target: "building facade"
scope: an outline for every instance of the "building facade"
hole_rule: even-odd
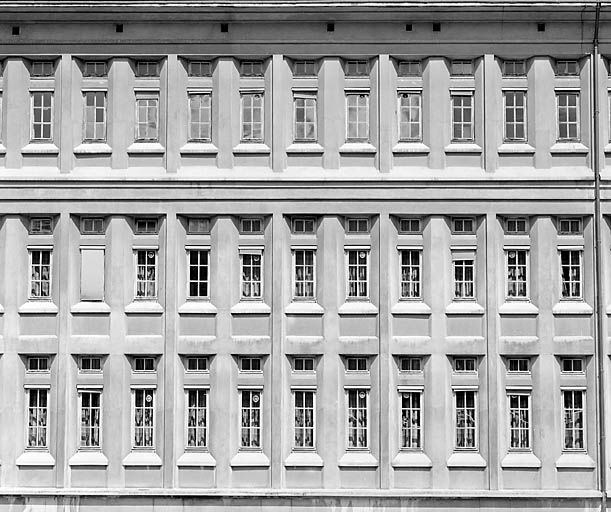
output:
[[[611,5],[592,2],[275,2],[2,1],[0,35],[0,511],[219,510],[605,510],[611,426],[609,332],[611,258],[610,111]]]

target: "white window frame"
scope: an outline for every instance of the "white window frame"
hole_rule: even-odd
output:
[[[159,142],[160,138],[160,96],[158,92],[142,92],[136,91],[135,98],[135,112],[134,141],[144,143],[151,142]],[[143,138],[139,137],[139,125],[148,125],[148,118],[145,120],[141,120],[139,116],[139,101],[144,100],[148,101],[155,100],[156,102],[156,111],[154,136]],[[145,131],[148,133],[148,126]],[[147,116],[148,114],[148,107],[147,105]]]
[[[476,258],[475,254],[463,254],[461,252],[457,254],[453,254],[452,261],[452,271],[453,301],[477,301],[477,277],[476,273],[477,267]],[[463,262],[468,261],[472,261],[473,275],[472,284],[473,294],[470,296],[463,295],[459,296],[456,295],[456,264],[457,260]],[[466,268],[463,264],[463,280],[461,281],[463,284],[463,289],[465,284],[469,282],[464,279],[464,269]]]
[[[421,388],[399,386],[398,392],[400,420],[399,431],[399,447],[401,451],[410,452],[424,452],[424,406],[424,390]],[[416,428],[419,432],[419,446],[404,446],[403,443],[405,426],[403,424],[403,394],[415,394],[419,395],[419,424]],[[417,410],[413,406],[408,409],[411,411]],[[407,427],[411,432],[412,428]]]
[[[528,301],[530,297],[530,247],[510,247],[506,246],[504,249],[505,277],[505,295],[506,301]],[[521,295],[510,296],[509,293],[510,284],[509,273],[509,252],[516,252],[516,262],[515,266],[517,270],[521,266],[518,260],[519,256],[519,253],[524,252],[525,256],[524,270],[525,274],[525,295],[521,296]],[[516,283],[516,290],[518,290],[519,281],[516,273],[516,278],[512,281]]]
[[[102,451],[103,431],[103,392],[102,388],[84,387],[82,388],[77,388],[78,398],[78,451]],[[85,446],[82,444],[83,424],[82,416],[83,406],[82,401],[83,393],[98,394],[99,396],[99,421],[98,430],[99,444],[96,446]],[[90,371],[86,371],[88,374]],[[93,427],[87,427],[91,429]]]
[[[55,94],[53,90],[35,89],[30,91],[30,142],[53,142],[54,138],[54,131],[55,111],[54,98]],[[51,98],[50,109],[50,135],[47,139],[43,137],[35,138],[35,132],[34,127],[35,123],[34,114],[34,96],[37,94],[49,94]],[[45,121],[41,121],[40,125],[41,127],[41,133],[44,134]],[[45,107],[41,107],[44,111]]]
[[[561,414],[562,436],[562,452],[576,453],[575,452],[587,453],[587,402],[586,389],[579,387],[563,387],[561,390],[561,405],[560,410]],[[566,392],[577,393],[581,393],[582,397],[582,424],[581,428],[583,436],[583,448],[567,448],[565,444],[566,438],[566,432],[565,417],[566,413],[564,405],[564,396]],[[573,444],[575,444],[575,438],[573,438]],[[571,430],[575,432],[575,427]]]
[[[346,300],[351,301],[369,301],[370,299],[371,272],[370,255],[370,246],[364,247],[346,246],[344,250],[345,256],[345,260]],[[356,251],[358,259],[358,253],[365,252],[366,256],[366,262],[365,266],[366,272],[366,279],[363,281],[359,280],[358,273],[359,265],[357,262],[357,277],[354,282],[357,290],[357,295],[353,296],[350,295],[350,271],[349,254]],[[361,282],[365,283],[366,292],[365,295],[358,295],[358,287]]]
[[[371,443],[370,439],[371,435],[370,431],[371,429],[370,400],[370,388],[366,386],[357,386],[353,387],[345,387],[345,413],[346,417],[345,422],[345,443],[347,451],[369,451]],[[365,397],[366,405],[365,409],[366,415],[366,424],[365,428],[366,440],[366,446],[350,446],[350,426],[349,421],[350,417],[349,412],[349,394],[352,390],[357,393],[357,402],[361,392],[365,392]],[[358,439],[359,426],[356,426],[357,438]],[[357,411],[360,410],[357,403]]]
[[[402,142],[421,142],[423,137],[422,101],[422,91],[408,90],[401,90],[398,92],[397,105],[397,110],[398,114],[397,118],[398,140]],[[402,121],[402,113],[404,109],[417,109],[418,115],[417,121],[415,124],[412,120],[405,122]],[[410,136],[404,136],[401,128],[403,125],[412,126],[417,126],[417,130],[418,134],[414,137]],[[417,98],[417,105],[402,105],[402,101],[405,97],[412,98]],[[408,128],[407,132],[412,132]]]
[[[25,413],[25,443],[24,445],[28,451],[49,451],[50,437],[50,390],[50,385],[35,385],[33,386],[29,386],[25,388],[26,393],[24,413]],[[30,422],[30,394],[33,390],[37,392],[44,391],[46,394],[46,422],[44,426],[45,432],[45,445],[43,446],[37,444],[32,446],[29,444]],[[41,409],[37,405],[36,410]],[[39,426],[35,427],[38,431]]]
[[[422,262],[422,248],[418,247],[411,248],[409,247],[402,247],[398,249],[399,255],[399,270],[400,274],[399,279],[399,292],[400,300],[409,301],[422,300],[423,297],[422,292],[422,271],[423,267]],[[417,268],[418,272],[418,280],[416,281],[411,279],[404,281],[403,276],[403,271],[404,267],[408,268],[412,273],[414,268]],[[418,261],[416,266],[412,265],[411,261],[406,265],[403,264],[403,257],[404,253],[417,253],[418,257]],[[410,295],[404,295],[403,291],[404,283],[408,288],[416,286],[418,293],[412,296]]]
[[[264,301],[264,249],[250,249],[245,247],[239,249],[240,267],[240,301]],[[251,286],[251,296],[244,296],[244,285],[245,283],[243,274],[244,262],[243,256],[246,255],[254,256],[257,255],[260,257],[260,278],[258,282],[259,287],[259,294],[255,296],[252,293],[252,286],[257,283],[253,278],[249,282]]]
[[[185,451],[208,451],[210,442],[210,425],[209,421],[210,413],[210,391],[208,387],[204,386],[186,386],[184,390],[185,403],[184,412],[184,432],[185,438],[184,447]],[[189,427],[189,393],[192,391],[202,392],[206,395],[205,418],[205,439],[206,443],[203,445],[197,445],[193,446],[189,445],[189,429],[194,428],[196,432],[196,439],[197,437],[197,431],[202,427]],[[201,408],[196,406],[196,410]]]
[[[134,267],[134,300],[145,301],[157,301],[159,294],[159,252],[157,247],[134,247],[133,251]],[[155,272],[154,288],[155,293],[151,296],[147,295],[139,296],[137,295],[139,279],[138,278],[138,252],[154,252],[155,256],[155,262],[154,266]],[[148,279],[141,281],[145,284],[145,291],[148,287],[147,283],[151,283]],[[145,265],[145,269],[149,269],[149,265]]]
[[[265,139],[265,98],[263,90],[249,91],[240,91],[240,141],[243,143],[264,143]],[[244,102],[245,97],[253,97],[258,96],[260,97],[260,112],[261,110],[260,118],[261,132],[260,137],[254,137],[252,134],[254,132],[254,128],[256,124],[254,120],[254,105],[251,105],[251,110],[253,114],[253,118],[250,122],[251,129],[251,136],[248,138],[245,137]]]
[[[316,403],[316,397],[317,393],[315,388],[307,387],[296,387],[291,389],[292,395],[293,428],[292,451],[316,451],[317,442],[316,437],[317,424]],[[296,414],[297,410],[296,397],[297,392],[306,393],[311,393],[313,398],[312,403],[312,446],[300,446],[296,445],[296,434],[298,428],[304,431],[304,440],[305,438],[305,433],[310,427],[297,427],[296,422]],[[305,405],[301,408],[305,411]]]
[[[211,142],[212,138],[212,94],[210,91],[198,90],[189,90],[187,95],[188,99],[188,142]],[[201,118],[196,120],[193,119],[192,115],[191,100],[196,97],[207,97],[209,104],[207,109],[207,119],[201,120]],[[208,125],[208,137],[194,137],[193,128],[195,122],[198,127],[198,129],[201,133],[203,126]],[[201,114],[202,110],[206,110],[201,108],[201,105],[197,112]]]
[[[475,115],[474,91],[462,91],[459,93],[453,90],[450,95],[451,119],[451,141],[454,143],[470,143],[475,141],[475,125],[474,123]],[[471,101],[470,114],[470,118],[467,123],[465,120],[460,121],[460,126],[461,137],[454,137],[454,130],[455,124],[459,123],[459,122],[455,120],[454,113],[454,104],[455,98],[465,98],[469,97]],[[465,126],[471,126],[471,137],[466,137],[464,136]],[[461,112],[464,113],[465,107],[461,103]]]
[[[53,295],[53,246],[28,246],[28,259],[29,263],[28,268],[28,299],[38,301],[52,301]],[[49,252],[49,277],[48,281],[49,285],[49,292],[48,296],[36,296],[32,294],[32,272],[33,268],[32,255],[32,251],[45,251]],[[44,281],[40,280],[40,284]]]
[[[560,301],[584,301],[584,267],[583,263],[584,249],[583,247],[578,247],[560,246],[558,249],[559,266],[560,276]],[[579,281],[568,281],[568,284],[579,282],[579,295],[574,296],[570,295],[565,297],[563,294],[564,283],[563,274],[562,253],[577,253],[579,257]],[[573,264],[569,264],[569,270],[573,268]]]
[[[105,142],[107,139],[107,90],[96,89],[94,90],[83,90],[82,94],[83,104],[83,141],[87,143],[98,142]],[[97,112],[100,108],[94,100],[93,113],[94,117],[93,126],[94,137],[87,137],[87,110],[88,112],[87,97],[89,94],[93,94],[95,99],[98,93],[102,93],[103,103],[101,109],[103,112],[103,122],[97,122]],[[95,136],[98,130],[97,127],[101,124],[102,128],[101,131],[104,133],[99,137]]]
[[[531,360],[529,357],[517,356],[512,356],[507,358],[507,373],[513,375],[524,375],[531,374]],[[511,370],[511,360],[521,361],[519,360],[526,360],[528,369],[524,371],[518,370]]]
[[[528,138],[528,128],[527,113],[528,109],[527,96],[527,91],[519,89],[513,89],[511,90],[503,90],[503,140],[510,143],[523,142],[527,142]],[[516,114],[519,109],[515,104],[511,106],[507,106],[507,94],[511,94],[515,95],[519,94],[523,94],[523,119],[522,123],[518,123],[515,118]],[[510,107],[514,112],[514,121],[511,123],[514,127],[514,132],[515,134],[516,128],[519,124],[523,124],[524,137],[508,137],[508,130],[507,111]]]
[[[576,90],[555,90],[556,110],[556,138],[557,142],[579,142],[581,139],[581,133],[580,104],[581,98],[580,91]],[[576,98],[576,107],[575,105],[576,113],[576,137],[569,137],[561,138],[560,133],[560,102],[559,100],[561,95],[574,95]],[[571,107],[568,106],[562,107],[567,109],[567,133],[570,133],[570,127],[572,123],[568,120],[569,116],[568,112]]]
[[[294,246],[291,251],[292,253],[292,291],[293,301],[314,302],[317,298],[317,281],[316,277],[317,269],[316,263],[317,249],[316,247],[304,246],[305,247]],[[313,256],[312,265],[312,280],[310,281],[303,279],[299,282],[296,275],[297,267],[297,251],[306,252],[311,252]],[[312,283],[312,296],[298,296],[296,293],[297,282],[303,283],[304,289],[306,284]],[[307,266],[304,261],[304,267]]]
[[[510,452],[532,452],[533,448],[532,441],[533,441],[532,430],[532,394],[530,390],[509,388],[506,390],[507,404],[507,420],[508,418],[507,429],[508,441],[507,445]],[[512,417],[511,396],[526,396],[528,404],[527,403],[528,426],[527,424],[528,441],[527,439],[528,446],[524,447],[517,446],[512,446],[512,430],[523,431],[526,429],[518,427],[515,430],[512,426]],[[525,409],[518,407],[518,412]]]
[[[210,300],[210,247],[206,246],[186,246],[186,259],[187,285],[186,296],[189,301],[205,301]],[[194,281],[191,278],[191,252],[205,252],[206,254],[207,279],[205,281],[198,279]],[[207,293],[204,295],[199,295],[193,296],[190,289],[191,283],[195,283],[198,285],[205,282]],[[198,262],[197,266],[198,272],[198,277],[201,267],[200,256],[198,256]]]
[[[293,97],[293,141],[299,143],[316,143],[318,140],[318,100],[316,92],[294,92]],[[313,107],[314,117],[313,121],[307,121],[299,122],[297,119],[297,100],[304,100],[304,106],[302,107],[304,111],[304,118],[307,118],[307,113],[311,108],[306,105],[308,100],[314,100],[314,105]],[[298,127],[298,123],[303,126],[304,135],[309,125],[313,125],[314,128],[313,137],[297,137]]]
[[[130,421],[131,431],[131,439],[130,441],[132,450],[155,451],[156,447],[157,435],[156,436],[157,421],[156,414],[157,390],[155,385],[149,386],[146,385],[142,386],[135,386],[130,389],[131,395]],[[136,435],[136,408],[135,404],[136,394],[137,391],[142,391],[146,394],[147,390],[152,393],[152,418],[153,423],[152,428],[152,446],[137,446],[135,437]],[[142,426],[143,432],[144,434],[144,429],[149,428]]]
[[[262,451],[264,442],[263,437],[264,430],[263,429],[263,387],[238,387],[239,406],[238,423],[239,445],[239,451]],[[258,429],[259,435],[259,446],[252,446],[252,442],[247,446],[242,445],[242,430],[243,428],[242,423],[243,407],[242,403],[243,399],[242,394],[243,392],[254,393],[258,393],[259,397],[258,401],[259,419],[259,423],[258,427],[252,427],[250,416],[249,414],[249,424],[247,428],[249,431],[249,438],[252,440],[251,434],[254,429]],[[253,408],[251,407],[252,401],[252,395],[250,395],[248,410],[252,412]]]
[[[466,388],[458,387],[452,389],[453,397],[453,434],[454,442],[453,440],[454,451],[459,452],[477,452],[479,449],[479,391],[476,387],[472,388]],[[470,392],[474,393],[474,421],[475,425],[474,442],[474,447],[458,447],[458,430],[457,414],[458,410],[457,403],[457,393],[461,393],[466,392]]]
[[[345,117],[346,121],[345,126],[345,141],[348,143],[368,143],[370,139],[370,91],[359,91],[347,90],[345,93]],[[349,137],[350,129],[350,123],[349,108],[357,108],[356,131],[356,137]],[[349,97],[364,97],[366,101],[364,106],[358,105],[358,101],[354,107],[349,106]],[[362,137],[358,127],[364,123],[360,118],[359,113],[361,108],[365,109],[365,115],[366,132]]]

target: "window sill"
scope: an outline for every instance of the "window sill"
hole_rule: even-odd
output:
[[[240,301],[231,308],[231,314],[270,314],[271,310],[270,306],[261,301]]]
[[[339,149],[339,154],[353,154],[357,153],[368,154],[375,154],[377,151],[375,147],[371,144],[367,142],[345,142]]]
[[[179,467],[216,467],[216,461],[210,453],[206,451],[186,451],[183,455],[178,458],[177,465]]]
[[[539,309],[535,305],[528,301],[509,301],[501,305],[499,309],[499,314],[506,315],[535,315],[539,313]]]
[[[480,454],[476,452],[454,452],[450,457],[447,462],[447,468],[486,468],[486,462]]]
[[[445,311],[446,315],[457,315],[461,314],[472,315],[483,315],[485,311],[483,307],[477,303],[473,301],[455,301],[447,306]]]
[[[482,148],[477,144],[470,142],[453,142],[446,146],[443,150],[447,153],[469,153],[478,154],[482,152]]]
[[[553,306],[552,311],[553,315],[589,315],[593,314],[593,309],[590,305],[583,301],[561,301]]]
[[[127,154],[161,154],[165,153],[165,149],[160,143],[156,142],[135,142],[127,148]]]
[[[392,149],[392,153],[404,153],[427,154],[430,152],[430,148],[425,144],[421,142],[397,142]]]
[[[217,314],[217,309],[210,301],[204,300],[198,301],[194,300],[192,301],[188,301],[181,305],[178,309],[178,314],[184,315],[193,314]]]
[[[21,154],[53,154],[55,155],[59,153],[59,148],[55,144],[51,143],[37,143],[33,142],[28,144],[21,149]]]
[[[83,143],[78,146],[73,150],[74,154],[101,154],[106,155],[112,153],[112,149],[108,144],[104,143],[95,143]]]
[[[506,142],[499,146],[497,150],[499,154],[535,154],[535,148],[528,143]]]
[[[324,315],[324,308],[319,304],[315,302],[306,302],[294,301],[285,308],[285,314],[290,315]]]
[[[556,461],[555,466],[559,469],[593,469],[597,466],[594,461],[588,454],[584,453],[563,453]]]
[[[506,469],[517,468],[541,468],[541,461],[531,452],[510,452],[501,460],[501,467]]]
[[[271,151],[270,147],[264,143],[251,142],[253,143],[246,142],[242,142],[237,145],[232,150],[234,154],[269,154]]]
[[[218,154],[218,148],[213,144],[209,142],[188,142],[180,148],[181,155],[188,154]]]
[[[284,467],[323,467],[324,465],[323,459],[315,452],[309,452],[305,451],[303,452],[295,451],[290,454],[284,462]]]
[[[106,456],[100,451],[77,451],[69,460],[69,466],[108,466],[108,460]]]
[[[392,461],[392,467],[397,468],[432,468],[432,461],[424,452],[413,452],[403,451],[398,453],[396,457]]]
[[[37,301],[32,300],[25,303],[20,306],[18,310],[18,314],[58,314],[58,307],[54,303],[49,300],[45,300]]]
[[[108,304],[102,301],[98,302],[92,301],[82,301],[72,306],[71,311],[72,314],[97,313],[110,313],[110,308]]]
[[[378,313],[378,309],[375,305],[368,301],[347,301],[339,307],[338,311],[339,315],[373,315]]]
[[[550,151],[553,154],[579,153],[580,154],[588,153],[589,149],[583,144],[579,142],[557,142],[551,146]]]
[[[431,308],[427,304],[422,301],[400,301],[391,308],[391,314],[396,315],[431,315]]]
[[[139,313],[160,314],[164,312],[163,307],[157,301],[141,300],[143,301],[136,300],[128,304],[125,308],[125,313],[130,314]]]
[[[160,457],[154,452],[148,452],[132,451],[123,459],[122,464],[125,467],[158,467],[162,466],[162,462]]]
[[[270,463],[269,458],[262,452],[258,452],[240,451],[231,459],[230,464],[231,467],[269,467]]]
[[[315,142],[310,143],[302,142],[294,143],[288,146],[286,150],[287,154],[302,154],[306,153],[315,154],[323,154],[324,150],[323,146]]]
[[[338,462],[338,467],[378,467],[378,461],[371,453],[367,452],[358,451],[354,452],[351,451],[346,453],[342,456]]]
[[[50,467],[55,466],[55,460],[51,454],[47,451],[24,451],[16,460],[15,465],[20,466]]]

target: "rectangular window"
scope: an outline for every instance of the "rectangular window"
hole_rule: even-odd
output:
[[[585,422],[585,392],[581,390],[562,390],[563,412],[563,436],[564,442],[563,446],[564,450],[585,450],[585,432],[584,428]]]
[[[399,96],[399,140],[404,141],[422,141],[422,118],[421,103],[422,97],[420,93],[401,93]]]
[[[349,77],[365,77],[369,75],[369,64],[367,60],[347,60],[345,63],[345,75]]]
[[[43,235],[47,234],[49,235],[53,233],[53,219],[50,217],[36,217],[30,219],[29,226],[29,234],[34,235]]]
[[[208,234],[210,229],[210,219],[204,218],[192,217],[188,219],[187,226],[187,230],[188,234]]]
[[[514,217],[505,219],[505,233],[508,235],[514,235],[527,234],[528,230],[528,219],[521,217]]]
[[[349,372],[357,371],[360,372],[364,372],[368,371],[368,359],[365,357],[347,357],[346,360],[346,370]]]
[[[475,282],[474,259],[457,259],[453,261],[454,275],[454,299],[473,299],[475,296]]]
[[[513,249],[511,250],[506,250],[507,280],[507,295],[508,299],[523,298],[528,298],[528,282],[527,273],[528,251],[523,249]]]
[[[418,373],[422,372],[422,359],[419,357],[402,357],[400,360],[400,364],[399,368],[401,372]]]
[[[399,222],[399,232],[402,234],[420,234],[422,230],[421,229],[421,219],[417,218],[402,218]]]
[[[45,249],[32,249],[29,251],[30,261],[30,292],[29,297],[32,299],[50,299],[51,295],[51,287],[52,251]]]
[[[101,444],[101,391],[79,391],[80,403],[80,448],[100,448]]]
[[[293,251],[294,271],[294,299],[315,299],[315,250],[307,249],[297,249]]]
[[[509,373],[526,373],[530,372],[530,360],[527,358],[509,358],[507,366]]]
[[[346,96],[347,113],[346,117],[347,121],[346,142],[368,142],[369,138],[369,95],[364,93],[348,93]]]
[[[251,372],[262,372],[261,358],[257,357],[241,357],[239,361],[240,365],[240,371]]]
[[[506,77],[526,76],[526,61],[522,60],[507,60],[503,62],[502,71],[502,75]]]
[[[247,142],[262,142],[264,137],[263,134],[263,93],[242,93],[241,98],[242,125],[241,140]]]
[[[241,267],[241,299],[262,299],[263,275],[262,253],[240,253]]]
[[[27,369],[28,372],[49,372],[49,357],[28,357],[27,364],[28,362]]]
[[[83,71],[82,73],[83,77],[89,77],[93,78],[104,77],[108,75],[107,63],[103,61],[86,61],[83,66]]]
[[[241,390],[241,448],[261,448],[261,391],[257,390]]]
[[[189,298],[194,299],[209,298],[209,250],[194,250],[188,250],[188,282]]]
[[[477,416],[476,399],[477,395],[476,391],[466,390],[457,390],[454,392],[455,406],[455,427],[456,431],[455,446],[456,449],[477,449]]]
[[[140,235],[141,234],[158,234],[158,219],[152,218],[137,218],[135,221],[135,233]]]
[[[212,76],[212,62],[208,61],[188,61],[188,77],[208,77]]]
[[[211,141],[211,94],[191,93],[189,96],[189,141]]]
[[[348,218],[346,225],[346,232],[350,234],[369,233],[369,218]]]
[[[422,70],[420,61],[399,61],[398,66],[398,77],[417,77],[422,75]]]
[[[98,373],[102,371],[102,362],[100,357],[94,356],[82,356],[79,361],[79,371],[82,373]]]
[[[315,142],[317,139],[317,98],[313,95],[298,94],[294,98],[294,140],[298,142],[302,141],[307,142]]]
[[[263,220],[260,218],[240,218],[240,234],[263,234]]]
[[[136,77],[145,78],[158,77],[160,73],[159,70],[159,62],[153,61],[137,61],[136,64]]]
[[[204,389],[190,389],[186,391],[187,407],[186,413],[187,417],[187,447],[192,448],[203,448],[207,447],[207,441],[208,437],[207,433],[208,423],[208,390]]]
[[[188,372],[208,372],[208,358],[204,357],[188,357],[187,360],[187,364],[186,368]]]
[[[558,141],[578,141],[580,136],[579,124],[579,93],[575,92],[564,92],[556,94],[557,102]]]
[[[352,298],[361,299],[368,298],[369,294],[368,278],[369,272],[368,266],[369,258],[369,251],[364,249],[346,250],[347,266],[347,294],[348,298]]]
[[[317,75],[317,70],[316,61],[312,60],[300,60],[294,61],[293,70],[293,75],[301,77],[309,77]]]
[[[293,367],[294,371],[299,372],[313,372],[315,367],[315,363],[314,358],[310,357],[295,357],[293,363]]]
[[[106,141],[106,91],[88,91],[84,93],[84,141]]]
[[[419,391],[401,392],[401,448],[416,450],[422,449],[422,392]]]
[[[368,424],[368,397],[369,391],[365,389],[347,389],[347,427],[348,449],[367,449],[369,445]]]
[[[476,358],[470,357],[456,357],[453,359],[454,365],[454,372],[459,373],[477,373],[477,362]]]
[[[561,235],[580,235],[583,233],[582,222],[582,218],[560,218],[558,221],[558,233]]]
[[[154,448],[154,413],[155,393],[154,389],[133,389],[134,411],[133,422],[134,432],[133,448]]]
[[[521,450],[527,450],[531,448],[530,433],[530,394],[524,393],[508,393],[509,411],[509,427],[510,449]]]
[[[32,110],[31,127],[31,141],[52,141],[53,137],[53,93],[48,91],[31,92],[31,106]]]
[[[580,71],[579,66],[579,62],[576,60],[556,60],[556,76],[578,76]]]
[[[504,141],[527,141],[526,118],[527,111],[526,108],[526,91],[504,91],[504,111],[505,115],[504,136]]]
[[[582,255],[582,250],[560,250],[561,271],[562,283],[562,299],[582,299],[582,267],[581,263]]]
[[[475,220],[472,218],[460,218],[456,217],[452,219],[452,234],[475,234]]]
[[[100,217],[81,217],[80,229],[82,235],[93,235],[104,234],[104,218]]]
[[[158,121],[159,117],[159,97],[156,95],[136,95],[136,130],[135,137],[136,141],[159,141]]]
[[[155,357],[135,357],[134,360],[133,368],[135,372],[155,372]]]
[[[136,299],[153,299],[157,298],[157,250],[145,249],[145,250],[135,250],[136,260]]]
[[[454,76],[473,76],[474,72],[473,60],[453,60],[450,67],[451,75]]]
[[[473,95],[456,94],[451,95],[452,111],[452,141],[461,142],[470,141],[474,141],[473,118]]]
[[[401,288],[401,298],[406,299],[417,299],[421,298],[421,260],[422,254],[420,250],[402,250],[400,251],[401,263],[400,262],[401,278],[400,284]]]
[[[263,62],[261,61],[242,61],[240,64],[240,76],[245,77],[264,77]]]
[[[584,360],[581,358],[563,358],[561,361],[561,368],[563,373],[584,373]]]
[[[31,77],[41,78],[45,78],[54,77],[55,65],[53,61],[35,61],[31,63],[30,74]]]
[[[80,247],[81,256],[80,295],[81,301],[102,301],[104,298],[104,284],[105,262],[105,251],[103,246]]]
[[[293,234],[314,234],[316,227],[316,219],[312,218],[298,218],[292,218],[292,230]]]
[[[28,411],[28,437],[27,446],[30,448],[48,448],[48,389],[27,389]]]
[[[296,390],[293,392],[294,402],[294,448],[301,449],[312,449],[315,445],[315,391]]]

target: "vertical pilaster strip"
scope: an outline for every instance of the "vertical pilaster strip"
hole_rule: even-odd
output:
[[[18,58],[8,58],[5,62],[5,69],[3,95],[3,106],[6,112],[6,126],[10,127],[3,135],[3,141],[6,146],[6,167],[10,169],[17,169],[22,167],[23,163],[21,148],[26,145],[29,140],[30,116],[29,76],[22,59]]]
[[[234,99],[237,86],[237,72],[232,58],[225,57],[218,59],[213,79],[213,85],[215,93],[212,98],[214,119],[213,120],[213,129],[216,133],[216,139],[218,147],[217,166],[221,169],[231,169],[233,165],[233,154],[232,149],[236,140],[234,135],[239,129],[239,105],[235,105]]]
[[[434,169],[443,169],[445,165],[445,153],[444,149],[450,138],[450,126],[449,73],[444,59],[439,57],[429,59],[423,75],[423,119],[429,119],[429,123],[424,123],[423,130],[424,141],[430,145],[429,161],[429,168]]]
[[[73,140],[72,131],[73,127],[72,110],[72,59],[71,55],[61,55],[59,74],[59,86],[56,90],[55,95],[57,100],[54,115],[59,117],[59,133],[56,142],[59,148],[59,165],[61,173],[69,173],[74,167]]]
[[[109,79],[108,104],[110,108],[109,117],[109,140],[112,148],[111,165],[112,169],[127,169],[129,164],[127,149],[134,139],[134,129],[135,109],[133,87],[129,60],[125,58],[115,58],[112,63],[109,73]]]
[[[381,54],[378,59],[378,78],[377,82],[378,98],[379,103],[378,108],[378,165],[379,171],[385,173],[391,171],[393,155],[392,151],[393,141],[393,135],[392,123],[396,121],[395,113],[396,97],[396,93],[391,72],[393,67],[388,54]]]
[[[182,131],[180,125],[184,120],[180,119],[180,113],[184,110],[178,106],[187,99],[181,93],[180,86],[183,82],[178,77],[182,75],[177,54],[169,54],[166,59],[165,74],[163,78],[162,86],[165,90],[166,139],[165,144],[165,164],[167,173],[176,173],[180,165],[180,142],[179,138]]]
[[[503,110],[502,99],[499,94],[501,87],[501,80],[500,71],[494,55],[487,53],[484,57],[483,69],[484,73],[483,81],[484,85],[483,93],[484,131],[484,168],[486,172],[493,172],[497,170],[499,163],[498,148],[502,141],[502,134]]]
[[[536,112],[537,116],[531,116],[528,120],[528,133],[534,134],[532,145],[536,148],[534,162],[535,169],[548,169],[552,167],[552,158],[550,150],[555,141],[556,122],[556,104],[554,84],[555,77],[552,65],[548,57],[535,57],[528,73],[528,99],[533,98],[529,108],[529,112]],[[544,118],[549,122],[536,122]]]
[[[272,165],[273,171],[278,172],[284,171],[287,166],[286,141],[286,134],[291,132],[291,126],[286,124],[286,118],[283,114],[291,105],[286,102],[287,93],[290,89],[288,66],[282,55],[275,54],[272,58],[272,70],[271,91],[268,93],[272,103],[272,119],[270,124],[272,128],[272,135],[271,139],[272,147]]]
[[[343,87],[344,80],[342,67],[339,58],[324,58],[320,74],[320,96],[322,119],[320,124],[321,132],[321,144],[325,149],[323,157],[323,169],[340,169],[340,158],[339,149],[343,142],[345,135],[345,128],[343,124],[345,103]]]

